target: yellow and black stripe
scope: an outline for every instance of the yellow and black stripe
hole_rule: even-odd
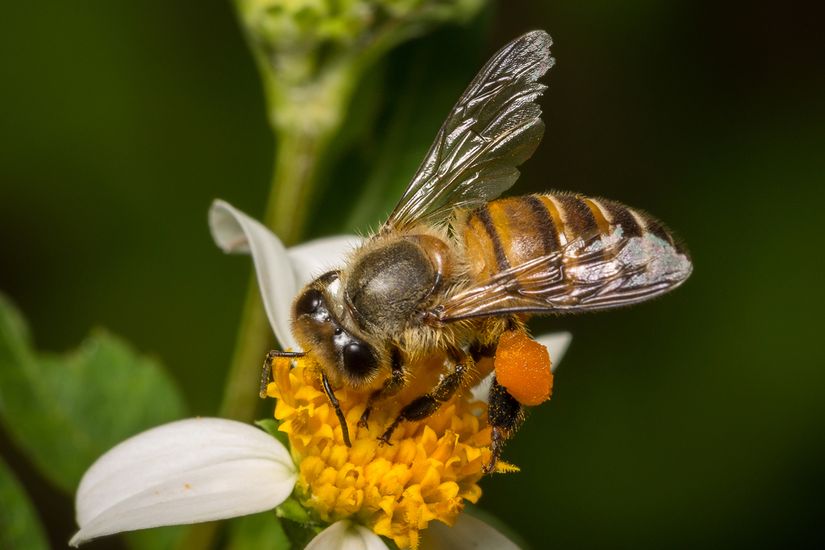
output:
[[[558,253],[562,254],[567,269],[577,265],[578,260],[575,254],[565,254],[569,244],[582,240],[588,242],[613,235],[620,229],[622,239],[654,235],[677,250],[681,248],[672,235],[661,222],[642,212],[613,201],[566,193],[549,193],[499,199],[486,204],[469,213],[463,234],[472,277],[477,280],[485,280],[496,274],[518,266],[533,259]]]
[[[613,201],[565,193],[547,193],[495,200],[467,213],[458,235],[464,242],[464,255],[469,271],[467,285],[447,300],[439,311],[439,318],[444,322],[491,315],[525,312],[589,311],[627,305],[648,299],[678,286],[691,274],[692,266],[688,254],[661,222],[645,213]]]

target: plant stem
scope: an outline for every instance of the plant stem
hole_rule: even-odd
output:
[[[261,299],[254,270],[248,284],[235,346],[225,384],[219,416],[246,422],[253,420],[258,403],[258,396],[256,378],[259,378],[259,373],[263,359],[272,342],[271,331]]]
[[[278,132],[278,143],[270,197],[264,223],[275,232],[288,247],[299,242],[306,223],[319,173],[320,164],[328,147],[330,130],[322,130],[308,131],[304,129]]]

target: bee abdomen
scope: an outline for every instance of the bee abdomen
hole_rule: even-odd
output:
[[[518,266],[539,257],[557,254],[566,272],[585,261],[591,264],[598,263],[600,251],[605,262],[621,261],[611,257],[611,243],[633,239],[637,244],[636,256],[651,256],[657,253],[656,247],[658,242],[678,253],[684,253],[679,244],[662,224],[647,214],[610,200],[593,198],[567,193],[547,193],[495,200],[473,211],[468,217],[463,234],[471,278],[486,280],[496,274]]]
[[[595,217],[586,203],[576,196],[564,194],[544,194],[506,198],[493,201],[475,210],[469,216],[463,233],[472,278],[485,280],[500,272],[517,266],[535,258],[562,251],[578,234],[598,231],[600,217]]]

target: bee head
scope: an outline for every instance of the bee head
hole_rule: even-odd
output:
[[[335,271],[325,274],[313,281],[300,292],[293,305],[292,314],[292,329],[303,348],[309,353],[314,355],[329,376],[335,379],[342,379],[351,387],[363,387],[375,381],[379,371],[379,356],[374,347],[345,328],[342,322],[344,307],[339,297],[339,272]]]

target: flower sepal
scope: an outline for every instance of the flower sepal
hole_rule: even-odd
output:
[[[286,519],[294,522],[300,524],[305,527],[319,526],[303,505],[295,497],[289,497],[280,505],[276,509],[276,513],[279,518]]]
[[[273,418],[265,418],[254,421],[254,424],[273,437],[288,448],[289,444],[288,436],[283,432],[279,430],[280,422]]]
[[[291,496],[275,509],[276,516],[280,522],[283,529],[293,548],[306,548],[319,534],[323,532],[328,525],[320,523],[313,516],[310,511],[301,504],[295,496]]]

